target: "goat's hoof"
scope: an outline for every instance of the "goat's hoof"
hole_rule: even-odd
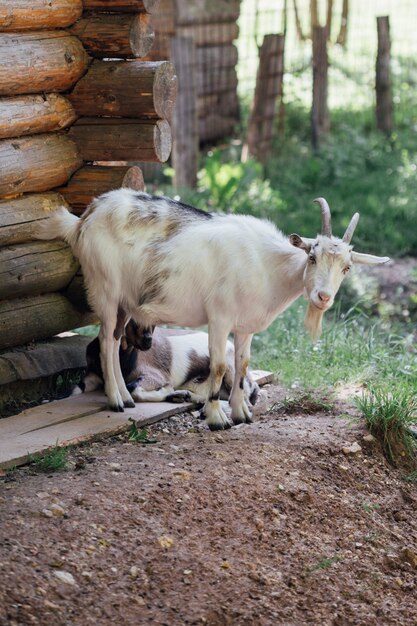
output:
[[[212,431],[226,430],[231,428],[232,424],[230,422],[227,422],[223,423],[208,423],[209,429]]]
[[[232,417],[232,418],[234,425],[245,424],[243,423],[248,423],[248,424],[253,422],[253,420],[251,416],[234,416],[236,417]]]
[[[135,408],[135,402],[131,400],[126,400],[128,401],[124,401],[124,408]]]
[[[124,412],[124,407],[120,405],[116,404],[118,405],[109,405],[110,410],[114,412]]]
[[[166,401],[172,403],[177,403],[190,402],[191,400],[191,395],[189,392],[185,391],[180,391],[169,394],[166,398]]]

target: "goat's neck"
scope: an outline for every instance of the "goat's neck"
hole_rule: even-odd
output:
[[[280,298],[283,305],[282,309],[286,308],[303,293],[304,284],[303,279],[307,260],[306,253],[294,247],[294,250],[289,249],[284,252],[279,251],[274,254],[272,265],[273,269],[272,280],[274,285],[273,289]]]

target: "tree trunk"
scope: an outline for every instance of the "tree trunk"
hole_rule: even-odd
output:
[[[121,12],[127,12],[131,13],[136,12],[142,12],[153,13],[158,11],[160,0],[83,0],[84,7],[85,11],[90,10],[120,13]]]
[[[378,48],[376,64],[376,116],[378,129],[388,135],[392,134],[393,128],[393,106],[392,91],[390,69],[391,58],[390,53],[391,46],[389,16],[377,17],[378,43]]]
[[[77,171],[72,177],[66,186],[59,189],[59,191],[71,207],[73,213],[80,215],[94,198],[108,191],[122,187],[128,187],[139,191],[143,191],[144,187],[143,175],[139,167],[86,166]]]
[[[79,266],[68,245],[61,241],[48,242],[37,241],[32,243],[25,243],[14,246],[7,246],[0,248],[0,300],[57,291],[66,287],[77,272]]]
[[[2,174],[0,181],[0,198],[9,195],[14,195],[29,191],[45,191],[65,183],[76,169],[82,165],[82,161],[73,142],[67,136],[52,133],[31,136],[26,138],[6,139],[0,141],[0,170]]]
[[[13,96],[22,94],[68,90],[83,74],[87,68],[87,55],[80,41],[64,31],[38,31],[27,33],[0,33],[0,95]]]
[[[329,133],[330,127],[330,120],[327,100],[328,88],[328,66],[327,43],[327,28],[318,26],[313,29],[313,98],[311,118],[312,122],[312,143],[314,150],[318,150],[321,140]]]
[[[81,16],[83,8],[82,0],[0,0],[0,27],[1,31],[15,31],[60,28],[65,28],[74,22]]]
[[[25,344],[32,341],[45,339],[62,332],[97,322],[97,317],[92,313],[80,313],[70,302],[66,297],[60,294],[49,294],[37,296],[0,301],[0,350]]]
[[[42,194],[29,194],[13,199],[0,201],[0,246],[13,245],[36,240],[34,233],[40,221],[46,218],[61,205],[67,206],[64,199],[59,193],[50,192]]]
[[[175,175],[174,183],[177,188],[190,187],[196,187],[198,163],[198,142],[197,109],[195,48],[192,40],[178,37],[174,37],[171,41],[171,57],[178,72],[179,88],[177,103],[175,108],[173,124],[173,151],[172,158]]]
[[[171,130],[168,122],[164,120],[146,121],[129,119],[83,118],[74,124],[69,131],[69,135],[76,143],[82,158],[86,161],[159,161],[163,162],[168,159],[171,149]]]
[[[53,94],[46,95],[33,95],[4,98],[0,98],[0,139],[53,131],[62,129],[67,127],[73,123],[77,117],[73,107],[69,101],[61,95]]]
[[[261,46],[259,57],[259,64],[256,82],[255,94],[248,127],[248,152],[257,158],[260,162],[265,163],[269,155],[272,144],[274,122],[276,118],[276,102],[282,92],[284,65],[284,51],[285,39],[284,35],[266,35]]]
[[[79,38],[86,49],[91,56],[99,58],[107,57],[112,58],[119,58],[142,57],[149,53],[154,41],[154,30],[146,13],[131,15],[127,14],[123,15],[99,14],[87,16],[77,22],[69,29],[71,33]]]
[[[176,88],[176,76],[174,67],[169,61],[151,62],[95,61],[87,73],[77,84],[69,98],[79,116],[107,116],[170,119],[175,104]]]

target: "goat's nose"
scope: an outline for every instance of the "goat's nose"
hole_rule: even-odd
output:
[[[324,303],[327,303],[330,299],[331,296],[327,293],[323,291],[319,291],[318,294],[319,299]]]

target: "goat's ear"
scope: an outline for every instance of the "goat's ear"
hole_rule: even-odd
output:
[[[289,242],[294,246],[303,250],[308,254],[309,254],[314,240],[300,237],[298,234],[291,234],[289,237]]]
[[[123,335],[121,339],[121,344],[120,344],[123,351],[126,351],[128,347],[127,339],[125,335]]]
[[[382,257],[366,254],[356,252],[352,250],[351,254],[352,262],[354,263],[367,265],[371,265],[384,264],[391,260],[389,257]]]

